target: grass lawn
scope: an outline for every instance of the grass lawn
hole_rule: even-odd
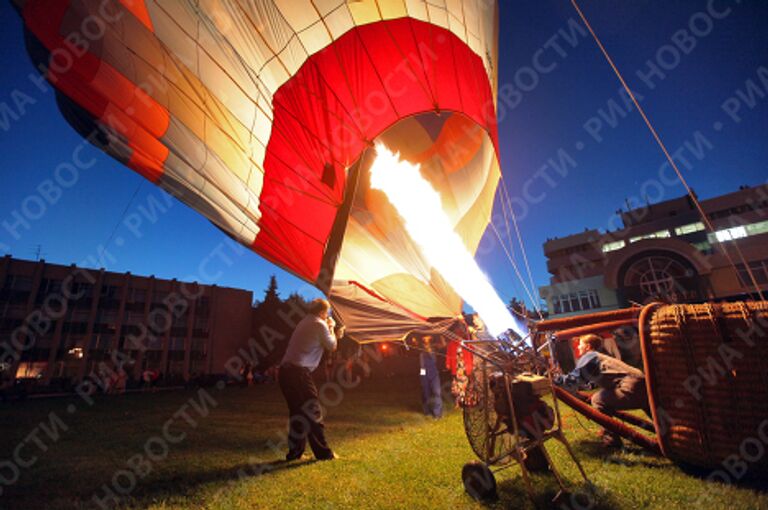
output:
[[[465,495],[459,474],[464,463],[475,459],[464,437],[460,411],[452,411],[438,422],[420,416],[418,381],[416,377],[366,381],[361,387],[346,390],[339,404],[329,409],[327,421],[329,440],[342,459],[330,462],[277,462],[281,456],[268,445],[281,441],[286,421],[283,401],[275,385],[207,390],[212,400],[207,417],[196,390],[102,398],[89,407],[80,399],[57,399],[0,405],[0,461],[13,458],[14,447],[26,437],[30,438],[18,452],[24,464],[14,485],[1,485],[0,508],[99,508],[92,495],[107,499],[108,490],[127,493],[120,502],[124,507],[161,509],[192,508],[240,509],[269,508],[485,508]],[[596,445],[595,427],[580,419],[586,431],[569,410],[564,413],[569,438],[597,489],[597,508],[713,508],[745,509],[768,508],[768,495],[744,488],[708,483],[684,473],[669,462],[632,449],[606,455]],[[498,472],[500,501],[491,508],[529,508],[518,467]],[[577,472],[559,446],[550,449],[568,480],[578,482]],[[544,475],[535,478],[541,508],[546,506],[556,484]],[[63,426],[58,439],[49,425],[52,411]],[[131,456],[142,461],[139,476],[127,463]],[[0,481],[13,475],[5,463],[0,468]],[[168,422],[166,438],[161,433]]]

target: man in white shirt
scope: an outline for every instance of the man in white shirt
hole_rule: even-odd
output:
[[[279,385],[289,407],[289,426],[288,443],[289,449],[285,460],[295,460],[302,456],[308,440],[315,457],[319,460],[330,460],[336,457],[325,439],[322,413],[318,400],[318,392],[311,374],[318,366],[325,351],[334,351],[337,346],[337,339],[344,335],[343,327],[334,331],[333,319],[329,316],[330,304],[325,299],[316,299],[309,304],[307,316],[299,322],[291,337],[285,354],[282,360],[278,376]]]

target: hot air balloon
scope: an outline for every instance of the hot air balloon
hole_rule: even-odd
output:
[[[496,121],[497,4],[486,0],[178,0],[14,0],[24,21],[28,51],[36,65],[56,89],[59,108],[69,123],[92,143],[205,216],[227,234],[270,261],[326,292],[352,337],[361,342],[394,340],[436,318],[457,317],[463,301],[402,230],[402,220],[380,190],[372,189],[367,171],[376,143],[382,143],[421,168],[422,174],[439,193],[443,209],[467,250],[474,254],[489,220],[500,175]]]

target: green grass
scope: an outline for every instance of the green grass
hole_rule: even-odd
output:
[[[168,456],[152,464],[152,472],[136,481],[136,486],[122,503],[125,507],[162,509],[191,508],[241,509],[268,508],[485,508],[465,495],[459,475],[465,462],[475,459],[464,437],[460,411],[452,411],[441,421],[421,417],[417,378],[377,379],[345,392],[340,404],[331,408],[327,420],[329,441],[342,459],[330,462],[280,463],[280,454],[269,449],[268,442],[283,439],[285,406],[275,385],[209,391],[218,403],[205,418],[190,410],[195,426],[176,419],[170,431],[187,433],[185,440],[169,446]],[[142,452],[148,439],[159,434],[165,422],[189,399],[199,399],[194,391],[101,398],[90,408],[79,400],[49,400],[7,404],[0,407],[0,459],[11,458],[14,447],[54,411],[68,427],[54,443],[41,432],[45,453],[29,443],[21,451],[24,458],[37,454],[38,462],[22,471],[19,480],[0,495],[0,508],[98,508],[91,499],[94,492],[101,494],[115,472],[126,468],[127,458]],[[698,501],[702,508],[768,508],[768,495],[745,488],[709,483],[686,474],[671,463],[634,449],[607,454],[596,446],[595,428],[582,418],[583,429],[570,410],[564,413],[568,436],[597,490],[597,508],[693,508]],[[497,473],[500,499],[492,508],[529,508],[518,466]],[[551,477],[541,475],[534,480],[540,506],[545,508],[556,487]],[[578,482],[577,472],[561,447],[550,447],[560,469],[571,482]],[[78,410],[68,414],[67,405],[74,403]],[[151,444],[159,454],[160,442]]]

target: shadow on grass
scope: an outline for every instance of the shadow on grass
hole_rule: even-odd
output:
[[[618,465],[632,468],[637,467],[656,469],[667,469],[674,470],[707,483],[726,482],[730,485],[768,494],[768,484],[765,479],[765,473],[761,473],[758,469],[749,470],[738,477],[733,476],[727,469],[723,468],[710,469],[683,463],[676,463],[665,457],[654,454],[634,445],[628,445],[625,440],[625,447],[621,449],[606,449],[601,443],[593,441],[582,441],[574,443],[574,449],[577,455],[597,458],[608,464]],[[621,454],[632,454],[631,458]]]
[[[567,492],[561,493],[560,488],[552,474],[531,475],[531,482],[534,493],[532,499],[527,492],[523,478],[519,475],[497,481],[498,500],[485,505],[492,508],[520,508],[531,503],[538,509],[549,509],[568,510],[573,509],[610,510],[621,509],[620,505],[612,495],[599,487],[582,482],[578,484],[567,480],[565,482]]]
[[[193,497],[201,485],[223,481],[224,485],[216,491],[221,492],[229,489],[235,484],[243,480],[264,476],[268,476],[279,472],[291,470],[307,466],[319,462],[316,458],[294,461],[279,460],[267,462],[249,462],[228,468],[214,469],[161,478],[150,479],[145,482],[139,482],[131,495],[132,502],[140,505],[152,502],[158,499],[178,497]]]
[[[755,467],[746,471],[737,478],[724,467],[716,469],[709,469],[682,463],[676,465],[682,472],[692,477],[707,483],[711,486],[716,487],[724,483],[738,487],[755,491],[759,493],[768,494],[768,483],[765,472],[761,472]]]
[[[607,448],[597,441],[584,440],[573,443],[574,451],[578,458],[584,457],[595,458],[599,459],[607,463],[629,467],[642,467],[656,469],[669,467],[665,458],[652,453],[634,445],[625,443],[624,447],[620,448]],[[626,454],[633,455],[627,458]]]

